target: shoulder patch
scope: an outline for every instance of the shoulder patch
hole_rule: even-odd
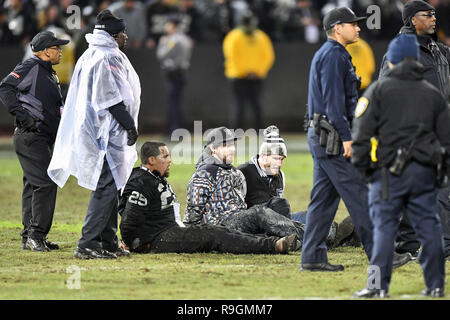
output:
[[[10,75],[11,75],[17,79],[20,79],[20,75],[15,72],[11,72]]]
[[[369,100],[365,97],[361,97],[358,101],[355,111],[355,117],[358,118],[363,115],[367,108],[369,103]]]

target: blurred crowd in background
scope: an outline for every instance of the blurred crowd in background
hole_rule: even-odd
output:
[[[409,0],[114,0],[0,0],[0,47],[22,47],[24,51],[23,60],[31,55],[29,43],[35,34],[43,30],[51,30],[59,38],[71,40],[69,45],[63,47],[63,56],[60,64],[54,67],[59,76],[64,98],[67,91],[75,62],[88,47],[84,36],[93,30],[97,14],[104,9],[108,9],[125,20],[127,26],[128,50],[143,49],[156,50],[160,39],[165,33],[165,23],[176,15],[178,20],[178,30],[190,37],[195,45],[204,43],[221,45],[226,35],[234,28],[238,27],[242,18],[250,11],[257,17],[258,27],[268,35],[273,43],[301,42],[313,44],[318,44],[327,39],[321,25],[325,14],[334,8],[345,6],[353,9],[357,16],[372,16],[374,11],[367,12],[370,5],[377,5],[380,10],[379,24],[380,28],[367,28],[367,24],[361,23],[360,40],[354,49],[348,48],[359,76],[363,79],[361,90],[365,89],[370,82],[375,69],[375,63],[370,46],[373,41],[390,41],[398,32],[403,24],[401,14],[404,5]],[[450,0],[428,0],[436,9],[438,39],[450,46]]]
[[[325,38],[321,23],[323,16],[334,7],[345,6],[352,8],[357,15],[367,15],[367,7],[374,4],[381,8],[381,29],[370,30],[362,25],[361,37],[367,40],[391,40],[402,26],[401,11],[406,0],[118,0],[0,0],[0,45],[20,45],[25,47],[34,35],[41,30],[50,28],[60,34],[64,32],[74,43],[76,59],[85,49],[84,35],[92,30],[97,13],[107,8],[126,20],[129,39],[129,48],[154,48],[164,31],[164,26],[168,15],[179,14],[181,18],[181,29],[198,43],[221,43],[225,35],[238,24],[240,18],[247,10],[251,10],[259,19],[259,28],[266,32],[274,42],[299,42],[318,43]],[[436,8],[438,37],[444,42],[450,45],[450,0],[429,0],[430,4]],[[74,11],[70,10],[71,5],[77,5],[81,12],[79,28],[69,28],[67,23]]]

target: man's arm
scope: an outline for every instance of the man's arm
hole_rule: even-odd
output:
[[[364,95],[364,96],[359,99],[355,112],[355,118],[353,122],[353,142],[351,146],[352,150],[352,154],[351,161],[363,177],[367,179],[370,174],[370,166],[371,138],[376,135],[378,113],[379,111],[379,104],[376,92],[376,83],[368,87]]]
[[[320,77],[322,94],[324,101],[325,110],[329,120],[338,132],[343,142],[344,141],[351,141],[351,136],[350,125],[346,116],[345,75],[348,70],[344,69],[348,65],[342,56],[330,55],[324,61],[320,71]]]
[[[445,150],[447,155],[446,162],[448,174],[450,174],[450,128],[448,124],[450,123],[450,110],[447,106],[446,102],[443,97],[442,100],[441,105],[435,119],[436,123],[436,134],[441,145]]]
[[[384,55],[382,59],[381,66],[381,68],[379,74],[378,80],[380,80],[384,78],[386,74],[389,69],[388,64],[386,59],[386,55]]]
[[[120,203],[121,203],[120,208],[124,208],[121,212],[121,217],[120,230],[123,241],[130,247],[134,238],[144,238],[139,232],[140,228],[143,224],[148,211],[150,210],[151,196],[138,187],[128,184],[125,188]]]
[[[211,179],[210,173],[205,170],[201,170],[195,172],[190,181],[187,188],[187,193],[186,197],[187,202],[184,216],[183,223],[188,224],[201,224],[204,218],[205,208],[209,200],[214,188]]]
[[[3,104],[7,107],[9,113],[16,117],[17,121],[21,122],[25,120],[30,117],[28,113],[21,105],[18,98],[20,91],[27,91],[31,85],[33,80],[31,77],[27,77],[29,71],[28,67],[22,65],[18,65],[12,72],[1,81],[0,86],[0,99]]]
[[[123,103],[124,102],[120,102],[120,103],[113,106],[108,109],[109,111],[116,120],[127,132],[128,138],[127,145],[131,146],[135,143],[138,137],[138,133],[134,121]]]

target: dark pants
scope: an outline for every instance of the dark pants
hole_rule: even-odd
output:
[[[248,102],[251,108],[251,114],[253,121],[255,130],[262,128],[261,101],[260,103],[263,85],[263,80],[259,79],[254,80],[248,79],[233,79],[231,82],[233,97],[233,104],[231,116],[233,121],[232,126],[234,128],[244,128],[245,111],[245,107]]]
[[[437,211],[440,219],[444,242],[444,248],[445,256],[450,256],[450,187],[438,189],[437,198]],[[412,227],[408,217],[404,212],[403,212],[397,236],[395,246],[396,251],[401,253],[408,252],[415,254],[420,249],[420,243]]]
[[[254,234],[264,234],[268,236],[273,236],[281,238],[292,234],[296,234],[299,240],[303,240],[304,231],[303,224],[292,220],[283,216],[269,208],[268,208],[263,205],[255,205],[249,209],[240,211],[228,217],[221,222],[222,225],[230,229],[245,233]]]
[[[342,198],[353,221],[357,232],[361,239],[365,251],[370,261],[373,244],[372,235],[372,224],[369,217],[368,198],[368,187],[352,164],[345,158],[342,155],[329,157],[325,154],[325,149],[319,145],[319,138],[315,133],[313,128],[308,128],[308,140],[309,148],[313,158],[314,163],[313,170],[313,187],[311,191],[311,198],[306,219],[305,233],[301,263],[322,263],[328,261],[326,239],[335,216],[341,199]]]
[[[182,127],[182,97],[184,88],[186,84],[186,77],[184,71],[179,70],[177,71],[166,72],[165,76],[166,80],[167,92],[168,116],[169,126],[169,135],[176,129]]]
[[[245,254],[268,254],[275,253],[275,244],[278,238],[272,237],[262,237],[254,235],[242,233],[221,226],[209,225],[203,225],[201,226],[195,226],[183,227],[175,226],[161,233],[151,244],[148,250],[157,253],[184,253],[207,252],[217,251],[222,253]]]
[[[118,247],[117,228],[118,218],[117,214],[119,195],[117,188],[108,164],[105,158],[101,174],[97,186],[96,190],[91,193],[90,199],[82,231],[82,235],[78,243],[79,248],[102,249],[114,252]]]
[[[300,212],[295,212],[291,213],[291,219],[298,222],[305,224],[306,224],[306,221],[307,211],[298,211]]]
[[[382,195],[382,181],[380,169],[374,174],[369,193],[370,214],[374,227],[374,243],[372,255],[370,262],[371,266],[378,266],[380,270],[380,289],[388,290],[391,279],[395,237],[398,229],[401,212],[405,210],[423,248],[419,256],[419,261],[423,270],[426,286],[431,289],[438,288],[444,288],[445,276],[445,261],[443,247],[442,232],[436,208],[435,170],[431,167],[423,166],[416,162],[411,162],[405,166],[403,174],[399,177],[387,173],[387,188],[388,200],[383,200]]]
[[[14,134],[14,147],[23,171],[22,210],[22,223],[24,228],[21,232],[24,242],[28,236],[35,239],[44,239],[50,230],[52,224],[56,200],[57,186],[48,176],[47,171],[52,155],[53,145],[49,143],[48,138],[44,135],[40,133],[25,131],[20,128],[16,128]]]

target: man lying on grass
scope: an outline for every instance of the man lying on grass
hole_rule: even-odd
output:
[[[168,148],[164,143],[150,141],[143,144],[140,154],[141,158],[141,167],[134,168],[120,199],[119,212],[121,216],[120,230],[125,249],[140,253],[167,253],[171,252],[180,253],[209,252],[215,251],[224,253],[245,254],[264,254],[287,253],[297,246],[295,233],[282,238],[274,237],[263,237],[239,232],[219,226],[209,225],[184,226],[181,221],[174,191],[166,179],[169,175],[171,160]]]

